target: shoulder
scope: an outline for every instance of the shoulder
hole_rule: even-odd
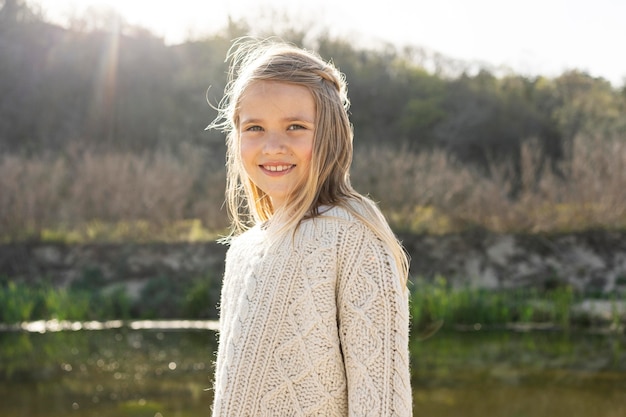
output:
[[[364,202],[355,200],[356,201],[349,201],[345,202],[341,205],[328,206],[324,206],[319,209],[319,214],[314,218],[318,220],[330,222],[335,222],[339,224],[350,225],[366,225],[364,220],[368,217],[366,204]]]
[[[334,240],[339,239],[347,233],[352,233],[351,230],[366,230],[367,226],[363,218],[358,215],[358,211],[342,206],[326,206],[320,208],[316,216],[303,220],[298,227],[296,234],[306,238],[312,238],[318,236],[332,236]]]
[[[248,248],[258,246],[263,243],[264,237],[264,232],[260,225],[257,225],[238,235],[230,237],[222,242],[228,246],[227,253],[230,253],[240,251],[246,251]]]
[[[340,206],[324,207],[320,209],[319,215],[315,217],[302,222],[300,231],[299,232],[304,239],[315,239],[321,237],[328,241],[332,241],[334,246],[341,252],[341,250],[354,250],[355,248],[372,245],[378,249],[384,251],[384,245],[375,232],[371,223],[368,219],[365,209],[357,203],[346,206]]]
[[[333,206],[329,207],[321,207],[319,210],[319,215],[315,218],[323,221],[336,222],[345,224],[346,223],[352,223],[358,220],[354,213],[346,207],[342,206]]]

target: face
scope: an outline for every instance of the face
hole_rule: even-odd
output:
[[[246,172],[252,182],[269,196],[275,209],[284,205],[289,194],[295,190],[309,173],[315,130],[316,105],[313,96],[306,87],[282,82],[270,81],[256,81],[249,86],[240,100],[238,133],[240,142],[240,155]]]

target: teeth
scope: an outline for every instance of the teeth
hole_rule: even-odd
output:
[[[291,165],[281,165],[275,166],[277,165],[273,165],[271,166],[264,166],[264,168],[270,171],[276,172],[280,172],[285,171],[291,168],[293,166]]]

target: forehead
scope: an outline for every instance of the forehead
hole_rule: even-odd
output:
[[[263,80],[260,80],[251,82],[243,91],[239,100],[239,111],[240,115],[251,112],[258,113],[265,113],[273,111],[290,112],[311,112],[315,113],[316,106],[314,97],[309,88],[301,85],[286,82]]]

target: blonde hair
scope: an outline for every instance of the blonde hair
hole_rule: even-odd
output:
[[[224,96],[217,108],[218,116],[206,129],[217,128],[227,133],[227,173],[226,202],[232,226],[231,236],[241,233],[254,224],[268,221],[273,217],[279,216],[282,230],[295,230],[303,219],[319,216],[321,207],[340,206],[362,220],[389,248],[396,262],[399,272],[405,283],[408,275],[408,259],[405,251],[374,202],[354,190],[350,182],[349,173],[353,152],[353,130],[348,116],[349,102],[345,77],[332,63],[324,61],[318,54],[275,39],[240,38],[236,40],[226,56],[230,64]],[[315,132],[309,173],[288,197],[285,206],[275,211],[269,196],[252,182],[244,170],[239,151],[239,107],[241,99],[248,86],[261,80],[283,82],[307,87],[313,96],[316,106]]]

